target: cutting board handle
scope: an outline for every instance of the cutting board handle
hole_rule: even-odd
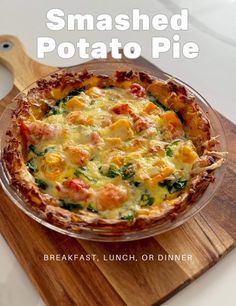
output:
[[[34,60],[28,56],[22,43],[17,37],[9,35],[0,35],[0,62],[8,68],[13,73],[14,81],[14,85],[20,90],[22,90],[35,81],[40,77],[38,76],[44,76],[57,70],[58,68],[45,65],[39,63]]]

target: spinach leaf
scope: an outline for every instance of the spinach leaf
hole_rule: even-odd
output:
[[[120,220],[121,219],[122,220],[132,221],[134,219],[134,215],[130,213],[130,214],[125,215],[121,216]]]
[[[176,140],[174,141],[170,144],[171,146],[179,144],[180,140]]]
[[[67,96],[68,98],[68,96],[71,97],[79,95],[83,92],[85,91],[85,87],[80,87],[82,88],[74,89],[72,91],[71,90]]]
[[[116,168],[118,167],[114,164],[111,164],[106,174],[107,177],[113,178],[119,175],[120,173],[119,168]]]
[[[26,165],[29,169],[30,171],[35,172],[37,171],[37,167],[34,162],[34,159],[33,158],[31,159],[28,161],[27,161]]]
[[[47,106],[48,107],[46,112],[45,113],[46,116],[48,117],[52,115],[58,114],[63,112],[63,110],[58,107],[59,105],[58,103],[58,106],[56,102],[55,105],[48,102],[49,101],[43,100],[43,101]]]
[[[51,152],[55,150],[55,147],[53,146],[49,146],[51,147],[47,147],[44,151],[38,153],[38,156],[44,156],[46,153]]]
[[[29,145],[29,150],[36,154],[37,154],[36,151],[36,149],[34,145],[32,144]]]
[[[57,106],[49,106],[49,111],[46,113],[48,117],[49,116],[59,114],[63,112],[63,110],[62,110]]]
[[[68,95],[57,101],[55,105],[58,106],[61,104],[63,104],[69,101],[72,97],[80,95],[80,93],[84,91],[85,89],[86,88],[82,87],[78,89],[74,89],[70,92],[69,93]]]
[[[41,179],[35,179],[35,181],[39,188],[43,189],[41,190],[46,190],[48,188],[48,184],[44,181]]]
[[[126,180],[133,177],[135,174],[134,170],[133,165],[132,163],[128,163],[126,164],[119,169],[119,171],[121,175],[123,180]]]
[[[130,181],[130,183],[129,181],[130,185],[137,187],[140,187],[138,186],[142,183],[135,181]]]
[[[99,169],[101,174],[106,176],[109,177],[113,178],[119,175],[121,176],[123,180],[127,180],[133,177],[135,174],[132,163],[128,163],[123,166],[119,168],[118,169],[117,165],[112,163],[109,168],[107,172],[105,174],[103,173],[101,168]]]
[[[181,140],[176,140],[174,141],[167,146],[165,150],[166,151],[166,155],[170,157],[172,157],[174,153],[173,150],[173,146],[177,145],[180,141]]]
[[[83,176],[88,180],[92,182],[97,182],[97,181],[96,179],[91,177],[84,172],[88,169],[85,167],[79,167],[81,168],[77,168],[74,173],[77,177],[81,176],[81,175]]]
[[[170,157],[174,156],[173,155],[173,150],[168,146],[166,149],[166,155]]]
[[[87,207],[87,210],[92,212],[93,213],[98,213],[98,210],[94,208],[90,203]]]
[[[154,95],[149,94],[148,96],[148,100],[152,102],[164,111],[170,110],[168,108],[161,103],[158,99],[153,96]]]
[[[29,150],[33,152],[35,155],[39,156],[43,156],[47,153],[55,150],[55,147],[53,146],[48,147],[43,151],[39,152],[37,151],[35,146],[32,144],[29,145]]]
[[[140,203],[139,203],[141,207],[150,206],[154,203],[155,199],[150,194],[146,193],[141,195]]]
[[[109,89],[114,88],[114,85],[108,85],[102,88],[106,89]]]
[[[159,186],[164,187],[166,187],[169,193],[173,193],[181,190],[184,189],[187,183],[187,180],[179,179],[177,180],[164,180],[164,181],[159,183]]]
[[[63,199],[59,199],[60,204],[60,208],[61,207],[68,210],[78,209],[82,209],[83,207],[84,206],[78,203],[76,203],[68,202]]]

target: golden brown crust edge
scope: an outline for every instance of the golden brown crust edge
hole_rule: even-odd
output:
[[[46,98],[55,98],[52,93],[58,90],[65,95],[74,88],[86,87],[87,88],[94,86],[102,87],[112,85],[125,88],[134,82],[140,84],[145,88],[165,106],[181,114],[187,126],[186,132],[197,148],[198,153],[201,157],[199,163],[203,163],[205,167],[209,166],[221,158],[209,151],[213,149],[210,134],[210,124],[207,118],[195,100],[183,86],[179,86],[172,82],[166,82],[155,78],[143,72],[124,71],[116,72],[115,78],[104,75],[94,75],[85,71],[81,73],[63,71],[52,75],[46,79],[39,80],[36,87],[30,90],[26,96],[17,97],[18,107],[13,113],[11,126],[7,133],[7,140],[3,154],[3,158],[6,168],[9,173],[12,185],[23,198],[26,203],[46,221],[57,226],[78,231],[85,227],[116,231],[123,230],[138,230],[157,223],[163,224],[175,218],[198,200],[213,179],[213,173],[211,169],[194,174],[187,188],[178,197],[171,201],[171,205],[164,202],[161,205],[161,210],[150,209],[148,214],[140,214],[132,221],[123,220],[103,219],[98,217],[94,214],[86,211],[81,211],[79,215],[56,206],[56,201],[50,196],[41,192],[32,179],[24,163],[22,152],[23,148],[18,126],[19,119],[27,118],[31,108],[41,108],[41,103],[34,100]]]

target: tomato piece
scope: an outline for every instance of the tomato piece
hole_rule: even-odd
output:
[[[128,104],[120,104],[115,106],[111,109],[114,113],[119,114],[126,114],[128,113],[130,109]]]
[[[142,97],[146,97],[146,91],[140,84],[136,83],[135,83],[131,85],[128,90],[129,92],[137,97],[144,98]]]
[[[134,126],[136,131],[139,132],[140,132],[150,127],[151,125],[151,123],[149,119],[148,118],[140,117],[136,120],[134,120]]]
[[[134,127],[137,132],[140,132],[148,128],[152,125],[152,123],[149,118],[144,117],[137,115],[133,112],[130,112],[130,114],[132,118],[134,123]]]
[[[64,182],[64,186],[65,186],[70,189],[74,191],[80,191],[84,189],[88,189],[89,187],[86,183],[79,178],[72,178],[74,179],[70,179]]]
[[[100,137],[98,133],[94,131],[90,134],[90,139],[93,145],[94,144],[98,144],[100,140]]]
[[[24,140],[27,142],[29,138],[30,132],[29,128],[24,121],[21,121],[19,125],[20,129],[20,132]]]

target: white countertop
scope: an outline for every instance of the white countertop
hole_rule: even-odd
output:
[[[86,37],[90,42],[101,41],[108,43],[114,35],[123,42],[136,41],[141,44],[143,56],[166,71],[188,83],[205,97],[212,106],[232,121],[236,123],[236,105],[235,101],[236,75],[236,24],[235,20],[236,0],[208,0],[201,3],[197,1],[178,0],[133,0],[129,1],[125,0],[113,1],[109,0],[97,1],[73,1],[53,0],[30,1],[17,0],[13,1],[1,0],[0,5],[0,34],[10,34],[18,36],[22,41],[31,56],[36,59],[36,36],[53,36],[58,42],[67,41],[76,42],[79,38]],[[129,31],[121,32],[116,31],[105,33],[97,31],[80,33],[65,30],[54,32],[48,30],[46,26],[46,12],[52,8],[61,8],[67,13],[85,13],[96,14],[109,13],[113,15],[130,13],[133,8],[137,8],[151,16],[158,13],[163,13],[169,15],[171,11],[176,13],[180,10],[175,3],[189,9],[190,17],[190,23],[189,30],[180,33],[182,42],[191,40],[197,42],[200,48],[200,55],[195,59],[190,60],[184,59],[173,60],[170,53],[165,54],[158,60],[151,59],[150,45],[151,37],[159,34],[154,30],[133,33]],[[169,306],[183,305],[198,306],[236,306],[236,293],[235,289],[236,277],[236,250],[233,250],[229,255],[193,283],[162,305]],[[30,281],[1,235],[0,236],[0,306],[40,306],[44,305]],[[12,85],[12,77],[8,70],[0,65],[0,98],[6,95]],[[69,60],[61,59],[54,53],[46,57],[43,63],[58,66],[68,66],[80,63],[80,59],[76,56]],[[160,35],[172,38],[173,33],[168,29]]]

